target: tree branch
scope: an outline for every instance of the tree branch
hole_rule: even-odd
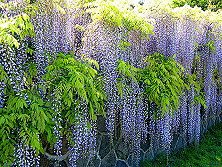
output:
[[[70,149],[66,154],[65,154],[61,156],[53,155],[50,154],[46,152],[46,148],[44,148],[44,153],[47,157],[49,160],[53,160],[62,161],[66,159],[71,151]]]

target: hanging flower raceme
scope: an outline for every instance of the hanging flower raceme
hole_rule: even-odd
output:
[[[61,139],[63,135],[67,135],[66,137],[70,145],[69,147],[71,151],[69,157],[70,165],[75,166],[76,164],[76,160],[80,158],[80,151],[82,156],[87,154],[92,155],[93,151],[95,148],[95,131],[93,130],[96,123],[89,120],[96,120],[96,114],[104,114],[103,107],[103,100],[105,97],[102,88],[102,82],[100,78],[96,78],[98,72],[90,66],[93,64],[98,68],[99,68],[98,64],[94,60],[88,59],[77,60],[73,55],[65,55],[60,53],[54,61],[53,59],[51,63],[46,69],[46,73],[42,79],[46,81],[49,88],[49,93],[51,92],[54,98],[60,102],[55,104],[58,106],[56,112],[53,112],[55,116],[54,120],[55,124],[54,131],[56,138],[55,148],[58,155],[61,156],[62,143]],[[66,119],[62,121],[61,116],[66,114]]]
[[[30,167],[34,165],[34,166],[39,167],[39,164],[40,156],[36,155],[36,150],[35,150],[31,147],[29,147],[25,144],[24,143],[23,139],[21,139],[18,146],[18,149],[14,148],[15,160],[13,161],[15,161],[14,165],[21,167],[25,166]]]
[[[72,166],[76,166],[76,162],[78,159],[85,158],[88,156],[91,157],[94,155],[95,155],[96,139],[96,132],[94,128],[96,127],[95,122],[96,121],[90,121],[87,109],[87,107],[86,103],[81,103],[79,108],[83,111],[85,117],[84,118],[80,117],[77,117],[71,128],[72,129],[71,133],[72,135],[69,148],[71,151],[69,155],[69,162],[71,165]]]

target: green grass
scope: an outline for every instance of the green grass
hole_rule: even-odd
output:
[[[214,127],[206,132],[201,138],[199,148],[197,150],[194,144],[189,147],[185,149],[181,149],[178,151],[176,151],[169,155],[169,161],[168,166],[171,167],[178,167],[182,166],[187,167],[222,167],[222,123],[218,124]],[[167,166],[167,159],[165,155],[159,155],[152,161],[143,161],[140,167],[163,167]]]

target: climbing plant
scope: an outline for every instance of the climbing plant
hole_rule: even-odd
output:
[[[103,101],[105,97],[102,89],[102,83],[100,78],[96,78],[98,72],[90,66],[94,62],[98,69],[98,64],[92,60],[81,60],[79,61],[71,55],[64,55],[60,53],[55,60],[53,60],[46,68],[47,71],[40,82],[35,82],[35,78],[37,74],[35,64],[30,64],[29,69],[23,71],[24,75],[23,79],[19,82],[24,82],[25,88],[17,94],[13,89],[13,87],[10,82],[10,78],[1,66],[1,79],[7,86],[4,91],[7,96],[5,96],[5,102],[3,108],[0,109],[1,113],[0,121],[1,119],[1,163],[4,164],[7,160],[8,164],[13,162],[13,149],[18,149],[16,143],[22,142],[22,148],[25,144],[30,150],[30,147],[35,150],[38,155],[39,151],[43,152],[43,148],[40,137],[45,137],[48,142],[56,142],[52,127],[56,124],[51,120],[60,112],[60,119],[65,120],[56,123],[59,127],[60,126],[68,131],[69,127],[77,120],[77,117],[83,117],[87,114],[89,119],[96,119],[95,114],[99,114],[104,115],[103,105]],[[83,113],[80,109],[81,102],[85,102],[88,113]],[[39,93],[40,88],[45,94],[43,99]],[[11,161],[8,160],[8,156],[12,157]],[[56,110],[53,106],[58,105]],[[42,86],[42,82],[44,82],[44,87]],[[89,122],[86,126],[90,126]],[[71,140],[69,136],[67,137]],[[29,162],[24,162],[25,164]]]
[[[218,116],[221,103],[221,39],[214,36],[221,36],[221,29],[214,30],[213,26],[219,26],[220,13],[203,12],[198,8],[191,8],[187,6],[181,8],[156,10],[158,9],[145,6],[134,6],[126,1],[110,0],[105,1],[97,0],[73,1],[67,4],[62,1],[43,0],[45,1],[29,1],[19,4],[9,3],[12,10],[2,10],[0,25],[0,93],[0,165],[31,166],[39,166],[40,158],[40,153],[53,158],[59,163],[67,157],[69,165],[75,166],[78,158],[87,155],[91,156],[95,153],[96,141],[96,124],[97,114],[106,117],[106,127],[112,144],[116,128],[116,122],[121,121],[118,125],[121,129],[120,133],[125,147],[129,146],[132,159],[138,166],[141,154],[141,143],[149,139],[152,146],[161,147],[169,153],[174,133],[180,133],[186,141],[199,140],[201,124],[201,108],[205,107],[206,117],[213,114]],[[62,156],[62,150],[67,140],[69,152]],[[49,155],[49,149],[56,155]]]

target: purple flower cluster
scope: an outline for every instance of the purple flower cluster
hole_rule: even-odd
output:
[[[32,147],[28,147],[25,143],[24,145],[24,142],[21,138],[19,142],[18,148],[14,147],[15,162],[14,165],[21,167],[33,167],[31,166],[39,167],[40,156],[37,156],[36,153],[36,149],[35,151]]]
[[[82,103],[81,103],[79,107],[82,113],[83,113],[83,117],[79,116],[77,116],[75,123],[74,123],[71,128],[72,132],[71,144],[70,142],[69,148],[71,151],[69,155],[69,162],[72,167],[76,166],[76,161],[80,158],[80,154],[84,159],[84,157],[89,156],[93,156],[95,152],[94,152],[96,145],[96,133],[95,129],[96,125],[95,126],[95,121],[91,121],[87,122],[89,120],[89,116],[86,103],[84,102]],[[87,127],[88,123],[92,124],[91,125],[91,127]]]
[[[53,117],[54,116],[52,121],[56,124],[55,125],[53,128],[54,129],[53,133],[56,139],[56,142],[54,146],[55,151],[57,156],[61,157],[62,155],[61,151],[62,149],[62,140],[61,127],[62,129],[61,125],[61,121],[62,121],[61,117],[61,113],[60,108],[61,110],[61,104],[60,100],[56,101],[56,100],[53,101],[57,102],[53,104],[53,108],[52,108],[55,112],[53,113]]]

